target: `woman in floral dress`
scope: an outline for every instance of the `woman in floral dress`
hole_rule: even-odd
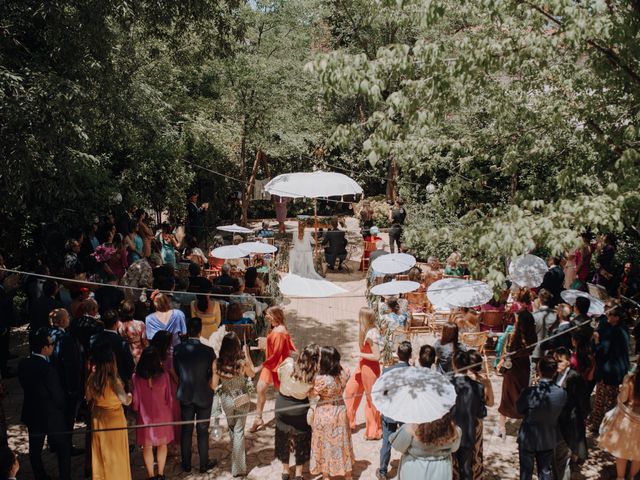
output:
[[[340,354],[334,347],[326,346],[321,348],[320,368],[315,380],[314,392],[319,398],[313,417],[312,428],[310,471],[312,475],[322,474],[322,479],[326,480],[333,476],[344,476],[346,480],[350,480],[354,461],[354,456],[347,411],[343,398],[343,392],[349,377],[349,372],[340,366]]]
[[[135,306],[131,300],[124,300],[121,304],[119,308],[120,327],[118,328],[118,332],[123,339],[128,343],[135,363],[137,364],[143,350],[147,347],[149,343],[146,336],[146,326],[144,322],[139,320],[134,320]]]

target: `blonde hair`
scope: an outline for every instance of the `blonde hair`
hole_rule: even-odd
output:
[[[267,314],[270,316],[276,321],[277,325],[285,325],[285,316],[284,312],[282,308],[278,306],[271,306],[273,307],[269,307],[266,311],[266,315]]]
[[[451,266],[457,265],[460,261],[461,257],[460,253],[457,252],[453,252],[447,259],[446,263]]]
[[[360,348],[364,348],[364,341],[366,334],[370,329],[375,327],[375,321],[376,319],[374,311],[370,308],[366,307],[362,307],[359,312],[359,344]]]
[[[157,293],[153,299],[154,306],[157,311],[162,312],[166,312],[172,309],[171,301],[168,295],[161,293]]]

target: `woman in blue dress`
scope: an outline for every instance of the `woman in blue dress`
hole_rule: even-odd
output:
[[[402,453],[398,476],[399,480],[429,479],[448,480],[453,479],[452,464],[452,455],[459,447],[461,435],[461,429],[454,424],[451,413],[447,413],[443,418],[434,421],[417,425],[413,424],[405,424],[390,436],[390,441],[393,448]]]
[[[173,335],[172,344],[172,348],[180,342],[180,335],[186,334],[186,328],[185,315],[181,310],[173,309],[171,303],[170,297],[164,293],[155,292],[151,295],[156,311],[148,315],[145,320],[147,337],[150,341],[158,331],[164,330],[169,332]]]

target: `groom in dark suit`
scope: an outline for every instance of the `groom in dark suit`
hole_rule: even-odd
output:
[[[338,228],[338,220],[336,217],[332,217],[331,222],[331,229],[325,233],[323,237],[322,246],[325,247],[325,257],[329,270],[334,270],[336,260],[339,260],[339,268],[341,268],[347,254],[346,248],[347,242],[344,231],[340,231]]]
[[[539,383],[525,389],[520,396],[516,404],[517,411],[524,415],[517,439],[519,447],[520,469],[520,480],[531,480],[533,476],[534,462],[537,466],[538,480],[549,480],[553,479],[552,468],[554,451],[560,440],[560,435],[558,421],[567,400],[567,394],[563,388],[553,383],[557,370],[557,363],[553,357],[545,356],[538,363]]]

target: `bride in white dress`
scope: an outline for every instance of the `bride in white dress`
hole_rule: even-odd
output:
[[[309,231],[305,231],[305,222],[298,222],[298,234],[293,236],[293,248],[290,252],[289,259],[289,273],[297,275],[301,277],[319,280],[324,279],[315,271],[313,253],[313,249],[311,243],[311,235]]]
[[[279,283],[280,290],[285,295],[305,297],[326,297],[346,292],[346,290],[325,279],[315,271],[314,262],[313,249],[311,243],[311,233],[305,230],[305,226],[304,222],[299,222],[298,227],[298,234],[294,234],[293,243],[293,248],[290,252],[289,257],[289,273]]]

